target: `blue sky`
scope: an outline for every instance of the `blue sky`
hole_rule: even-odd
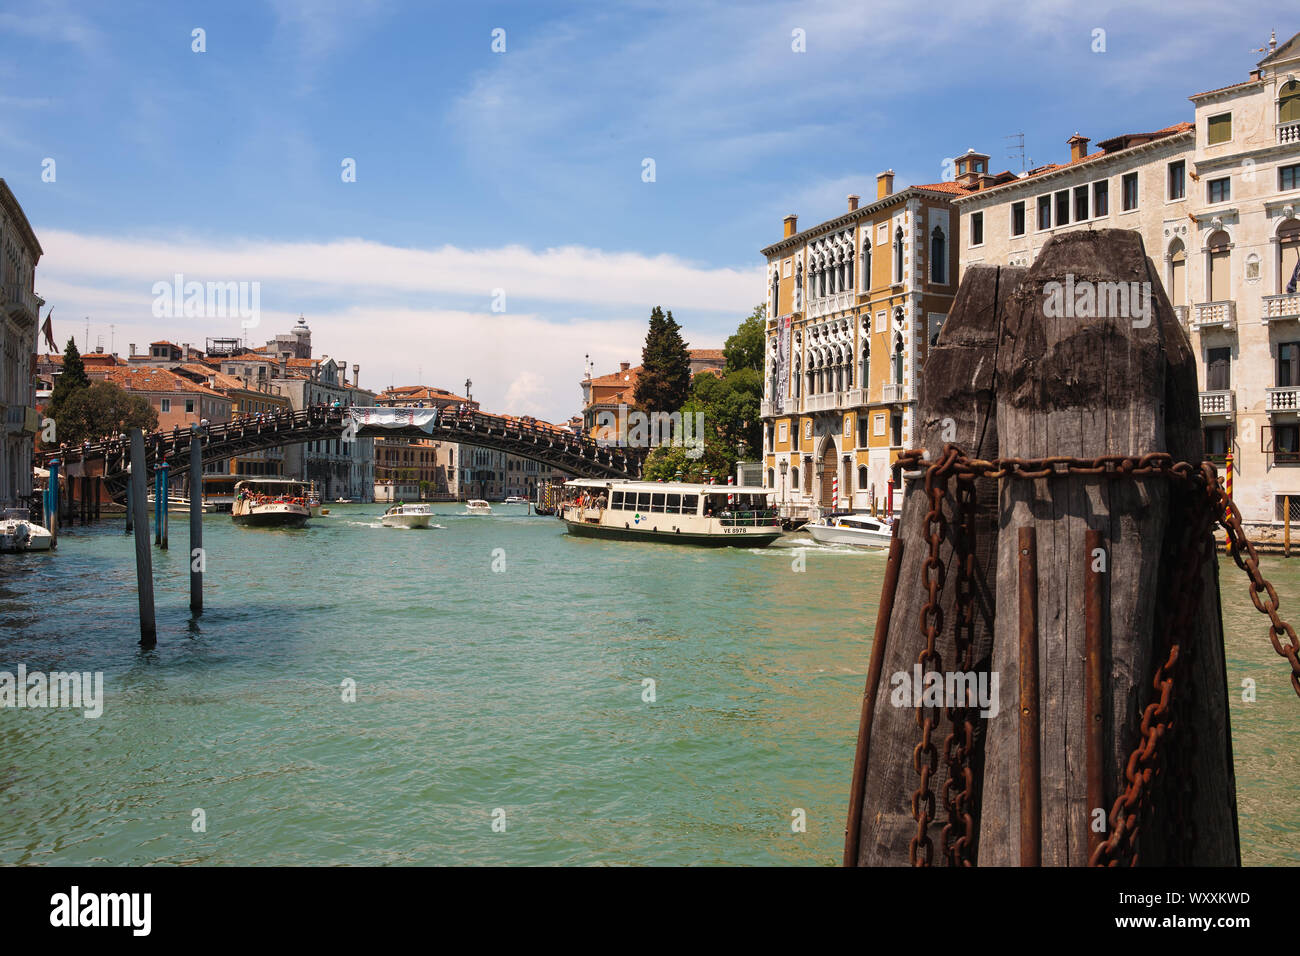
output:
[[[260,282],[262,313],[249,338],[258,345],[305,313],[319,351],[359,364],[366,387],[421,381],[456,388],[469,376],[486,408],[562,419],[577,411],[585,353],[601,373],[638,357],[647,315],[656,303],[673,310],[693,346],[715,348],[764,294],[759,249],[779,236],[782,216],[795,211],[805,227],[843,211],[847,192],[873,196],[876,172],[894,167],[900,185],[941,180],[944,159],[972,147],[991,154],[994,168],[1020,168],[1004,137],[1022,131],[1033,164],[1062,160],[1075,130],[1095,140],[1192,119],[1190,94],[1244,79],[1273,27],[1283,41],[1299,28],[1256,4],[1225,17],[1221,3],[1091,2],[823,2],[398,3],[379,0],[233,0],[219,4],[11,3],[0,12],[0,172],[15,192],[45,249],[35,285],[53,310],[60,343],[70,334],[117,346],[240,334],[238,319],[156,318],[152,285],[182,272],[187,280]],[[343,159],[356,161],[356,182],[341,181]],[[194,28],[205,30],[206,52],[192,52]],[[791,50],[795,29],[805,31],[806,53]],[[505,29],[505,53],[491,50],[496,28]],[[641,180],[645,158],[655,161],[655,182]],[[55,182],[41,181],[46,158],[55,160]],[[1105,30],[1105,53],[1092,51],[1095,29]],[[497,288],[505,291],[504,313],[491,308]]]

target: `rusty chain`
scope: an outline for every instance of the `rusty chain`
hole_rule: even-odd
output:
[[[920,628],[926,643],[917,659],[923,680],[926,673],[940,671],[941,661],[936,646],[938,634],[943,631],[943,612],[939,602],[945,579],[945,569],[939,556],[946,531],[946,522],[942,508],[950,468],[961,452],[949,444],[942,460],[926,470],[925,489],[931,506],[925,518],[929,552],[921,568],[922,582],[928,592],[928,600],[920,612]],[[917,711],[917,723],[923,733],[913,753],[913,768],[920,778],[918,787],[912,796],[911,810],[918,828],[909,842],[909,861],[914,866],[928,866],[932,864],[934,847],[928,832],[935,810],[935,798],[930,782],[938,764],[938,754],[932,739],[937,721],[932,707],[922,706]]]
[[[958,704],[950,704],[946,713],[952,729],[944,742],[944,754],[948,771],[944,792],[948,821],[942,832],[942,843],[950,866],[974,866],[972,847],[975,831],[972,814],[974,801],[974,777],[970,764],[974,746],[974,716],[970,696],[972,689],[965,684],[965,699]],[[954,624],[954,666],[959,672],[973,674],[975,623],[974,581],[976,569],[975,533],[976,493],[974,479],[966,475],[957,479],[956,496],[960,531],[954,539],[954,553],[957,567]]]
[[[1161,771],[1160,743],[1168,734],[1176,748],[1175,761],[1196,744],[1187,722],[1190,706],[1180,706],[1176,715],[1172,706],[1175,677],[1187,653],[1182,646],[1182,635],[1189,632],[1200,603],[1202,566],[1214,554],[1215,540],[1209,529],[1216,523],[1224,529],[1233,560],[1249,577],[1249,592],[1256,609],[1270,618],[1269,637],[1276,652],[1290,663],[1292,686],[1300,696],[1300,641],[1291,625],[1279,616],[1277,591],[1258,569],[1258,552],[1243,530],[1240,516],[1211,463],[1176,462],[1168,453],[1074,457],[971,459],[953,444],[946,444],[939,462],[927,461],[923,448],[902,452],[892,467],[894,472],[924,470],[930,509],[925,521],[931,548],[921,572],[929,597],[921,612],[921,629],[928,643],[918,659],[922,666],[939,660],[934,641],[943,624],[938,592],[943,588],[944,569],[938,558],[944,530],[942,503],[950,476],[958,479],[959,487],[977,477],[1036,479],[1067,475],[1118,477],[1166,476],[1176,479],[1190,490],[1183,516],[1191,535],[1175,573],[1176,604],[1163,629],[1162,646],[1165,655],[1152,679],[1154,698],[1142,713],[1138,742],[1124,767],[1126,785],[1110,810],[1110,836],[1097,847],[1089,861],[1092,865],[1138,865],[1138,838],[1144,814],[1150,814],[1152,785]],[[944,748],[950,774],[944,791],[950,819],[943,832],[944,847],[951,865],[969,865],[971,777],[968,762],[972,736],[968,710],[949,708],[948,715],[953,727]],[[936,721],[923,707],[917,712],[923,740],[914,750],[913,765],[922,782],[912,798],[912,811],[919,827],[908,848],[912,865],[929,865],[934,848],[927,832],[935,804],[928,784],[937,762],[931,738]],[[973,620],[965,618],[970,594],[958,594],[956,632],[958,665],[968,669]],[[1195,840],[1195,828],[1188,810],[1195,796],[1194,783],[1170,796],[1176,818],[1171,824],[1185,838]],[[970,571],[974,550],[958,555],[959,589]],[[928,766],[921,767],[921,754],[928,756]],[[965,788],[956,790],[959,777]],[[922,847],[925,860],[917,860]]]

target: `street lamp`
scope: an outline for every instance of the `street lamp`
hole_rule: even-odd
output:
[[[789,461],[782,459],[779,464],[779,468],[781,475],[781,488],[782,496],[781,498],[783,509],[786,501],[787,479],[787,475],[789,468]]]

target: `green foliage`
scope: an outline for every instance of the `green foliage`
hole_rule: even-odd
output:
[[[642,354],[642,369],[635,388],[634,399],[636,406],[643,411],[675,411],[680,409],[689,397],[691,388],[690,360],[687,345],[682,338],[679,327],[668,310],[666,314],[657,306],[652,310],[645,344]]]
[[[726,370],[730,372],[746,369],[751,369],[761,374],[764,366],[764,354],[766,338],[766,304],[759,304],[754,309],[750,316],[741,323],[736,333],[726,339],[723,350],[726,358]]]
[[[60,441],[74,446],[88,439],[95,442],[106,435],[115,435],[136,427],[142,428],[146,433],[156,430],[158,425],[158,413],[145,397],[131,393],[110,382],[97,382],[67,396],[55,414],[56,430]]]
[[[83,361],[73,338],[69,338],[65,351],[61,374],[56,377],[49,405],[45,413],[58,420],[58,412],[70,396],[89,387],[90,383],[85,371]]]

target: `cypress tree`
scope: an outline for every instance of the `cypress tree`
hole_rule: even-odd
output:
[[[47,413],[57,418],[57,412],[61,405],[73,394],[89,387],[90,383],[85,371],[84,364],[73,338],[69,338],[64,354],[62,371],[55,381]]]
[[[666,314],[657,306],[652,310],[645,344],[642,354],[642,368],[634,394],[637,407],[645,411],[679,411],[689,398],[691,383],[690,360],[687,345],[682,338],[680,329],[669,310]]]

